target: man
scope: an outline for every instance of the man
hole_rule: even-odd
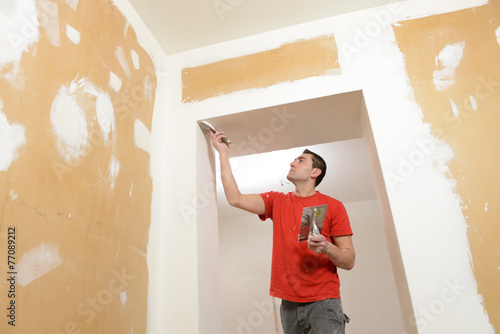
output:
[[[337,268],[349,270],[353,268],[355,260],[355,253],[352,241],[352,232],[347,214],[342,203],[328,196],[322,194],[315,189],[325,175],[327,165],[319,155],[307,150],[291,163],[287,179],[295,185],[295,191],[287,194],[276,192],[271,192],[260,194],[241,194],[232,172],[228,156],[229,147],[223,140],[224,132],[211,133],[213,146],[219,152],[222,183],[226,197],[230,205],[258,215],[261,220],[273,219],[273,250],[270,295],[282,299],[281,312],[281,321],[285,334],[345,334],[345,324],[350,319],[343,313],[340,297]],[[309,235],[307,242],[298,242],[298,234],[300,227],[303,207],[329,204],[321,233],[317,236]]]

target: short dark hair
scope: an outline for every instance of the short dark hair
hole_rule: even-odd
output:
[[[327,167],[326,168],[326,163],[322,157],[315,153],[307,149],[303,150],[303,154],[308,154],[312,155],[312,166],[313,168],[317,168],[321,170],[321,174],[316,178],[315,182],[315,186],[318,186],[321,182],[325,176]]]

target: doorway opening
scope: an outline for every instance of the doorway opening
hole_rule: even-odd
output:
[[[353,240],[357,256],[356,265],[352,271],[339,270],[344,311],[350,316],[349,333],[361,333],[374,332],[393,333],[410,332],[408,318],[413,312],[384,182],[362,91],[355,91],[328,96],[208,119],[218,129],[222,129],[232,142],[230,150],[231,163],[236,180],[242,193],[260,193],[268,191],[293,192],[293,185],[286,180],[290,162],[306,148],[321,155],[328,164],[327,174],[318,190],[343,202],[350,218],[353,231]],[[217,274],[220,290],[220,325],[222,333],[282,333],[279,315],[279,301],[269,297],[272,237],[272,221],[261,222],[258,217],[229,206],[219,185],[218,164],[214,158],[214,171],[217,180],[217,236],[219,241]],[[200,316],[204,312],[200,302]],[[392,318],[387,322],[387,313]],[[385,307],[379,307],[382,300]]]

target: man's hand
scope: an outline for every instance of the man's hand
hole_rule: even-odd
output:
[[[215,133],[211,133],[212,145],[219,153],[221,173],[221,178],[226,198],[231,206],[245,210],[252,213],[261,215],[265,213],[265,202],[259,194],[242,194],[239,189],[233,174],[230,163],[228,154],[229,150],[229,145],[223,140],[224,136],[224,132],[217,132]]]
[[[223,132],[219,131],[215,133],[211,133],[212,143],[213,147],[220,153],[218,154],[227,153],[229,150],[229,145],[221,139],[225,137]]]
[[[309,237],[307,241],[308,248],[310,249],[317,254],[323,254],[327,251],[328,247],[328,243],[329,243],[323,235],[315,236],[309,235]]]
[[[346,270],[350,270],[354,267],[355,261],[355,251],[352,242],[352,238],[350,235],[344,236],[338,236],[333,238],[333,243],[329,242],[323,235],[315,236],[310,235],[307,242],[308,247],[314,252],[318,254],[323,254],[329,258],[335,266]]]

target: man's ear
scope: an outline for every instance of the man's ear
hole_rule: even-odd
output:
[[[320,177],[318,176],[322,173],[321,169],[317,168],[313,168],[312,173],[311,171],[311,176],[315,178]]]

